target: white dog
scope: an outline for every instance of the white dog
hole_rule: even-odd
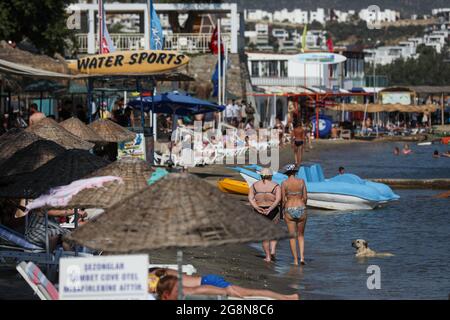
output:
[[[358,257],[387,257],[394,256],[393,254],[389,253],[378,253],[374,251],[368,247],[368,242],[362,239],[352,240],[352,247],[356,248],[356,252],[355,256]]]

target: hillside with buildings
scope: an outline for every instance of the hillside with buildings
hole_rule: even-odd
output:
[[[242,9],[259,9],[263,8],[268,11],[275,11],[285,8],[289,10],[300,8],[304,10],[313,10],[319,7],[322,8],[342,10],[360,10],[375,4],[379,6],[382,10],[387,9],[395,10],[401,12],[402,16],[407,17],[416,14],[422,15],[429,14],[433,8],[448,7],[448,0],[435,0],[431,1],[415,0],[379,0],[375,2],[372,0],[361,0],[357,1],[351,0],[298,0],[294,1],[290,0],[280,0],[276,1],[262,0],[235,0],[223,2],[235,2],[239,4]]]

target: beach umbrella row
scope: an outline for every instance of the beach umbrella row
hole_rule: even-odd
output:
[[[84,177],[98,169],[109,164],[109,161],[94,155],[85,150],[75,149],[70,149],[57,156],[35,170],[31,172],[0,178],[0,197],[7,198],[26,198],[30,199],[39,197],[40,195],[44,194],[52,188],[68,184]]]
[[[281,229],[260,215],[254,213],[249,207],[234,201],[194,175],[183,173],[174,173],[168,175],[152,185],[148,186],[106,210],[105,213],[90,221],[67,236],[67,240],[96,250],[114,253],[129,253],[148,252],[156,249],[173,248],[203,247],[283,238],[288,235]]]
[[[66,149],[54,142],[49,140],[37,140],[26,147],[19,150],[10,157],[2,162],[0,165],[0,176],[8,176],[32,172],[57,156],[63,153]]]
[[[61,128],[62,127],[68,131],[82,140],[86,141],[95,142],[99,142],[103,141],[102,139],[93,129],[77,118],[73,117],[70,118],[60,123]]]
[[[42,139],[37,135],[31,132],[26,131],[22,129],[14,128],[0,136],[0,165],[4,161],[10,157],[16,152],[28,146],[34,142]]]
[[[39,136],[44,139],[51,140],[59,144],[67,149],[79,149],[88,150],[93,148],[94,144],[84,141],[71,133],[65,129],[54,120],[51,118],[44,118],[34,125],[24,130],[31,132]]]

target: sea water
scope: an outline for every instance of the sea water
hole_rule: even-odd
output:
[[[310,209],[305,232],[305,255],[307,266],[291,266],[292,259],[288,240],[279,241],[277,261],[272,264],[277,276],[289,278],[292,287],[300,292],[302,299],[448,299],[450,292],[450,199],[437,199],[432,197],[444,190],[394,190],[401,199],[374,210],[342,212]],[[339,166],[344,166],[347,173],[354,173],[364,178],[450,178],[450,158],[433,159],[432,154],[435,149],[444,152],[449,148],[442,145],[420,146],[409,143],[413,153],[407,156],[402,155],[394,156],[392,152],[395,146],[402,148],[403,143],[363,143],[346,145],[322,151],[317,158],[309,161],[321,163],[327,178],[336,174]],[[365,239],[373,251],[393,253],[393,257],[358,259],[354,256],[355,249],[351,245],[351,241],[358,238]],[[367,271],[370,265],[379,266],[380,289],[368,289],[367,280],[372,274]]]

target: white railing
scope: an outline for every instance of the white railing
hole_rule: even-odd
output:
[[[331,88],[334,86],[338,86],[348,90],[354,87],[365,87],[365,77],[358,77],[348,78],[344,79],[342,84],[342,80],[335,77],[328,78],[312,77],[305,77],[307,78],[301,77],[252,77],[251,80],[252,85],[257,86],[285,86],[289,87],[304,86],[308,87],[326,85]]]
[[[164,50],[175,50],[186,53],[206,53],[210,51],[209,46],[212,34],[204,33],[197,33],[193,34],[177,34],[165,35],[165,43]],[[120,34],[109,34],[117,50],[133,50],[144,49],[145,45],[145,39],[144,34],[135,33],[129,34],[122,33]],[[88,34],[76,34],[78,45],[78,52],[82,54],[88,53]],[[229,52],[231,49],[231,34],[225,32],[221,37]],[[98,50],[98,38],[96,34],[96,53]]]

